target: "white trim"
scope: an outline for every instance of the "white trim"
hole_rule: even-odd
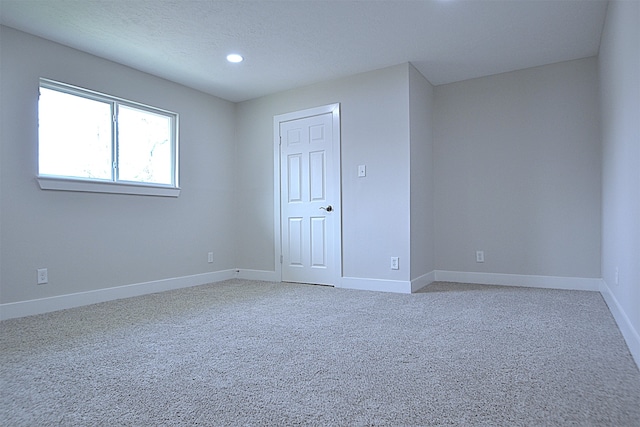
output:
[[[425,274],[415,279],[411,280],[411,293],[416,292],[426,286],[435,281],[435,270]]]
[[[333,283],[339,283],[342,277],[342,232],[341,227],[342,213],[341,190],[342,186],[341,175],[341,138],[340,115],[340,102],[322,106],[273,116],[274,160],[274,238],[275,256],[274,260],[276,281],[282,281],[282,268],[281,259],[282,253],[281,230],[281,205],[280,176],[281,172],[280,155],[280,123],[329,113],[332,113],[333,137],[333,163],[336,176],[336,201],[332,204],[335,208],[335,214],[339,215],[334,228],[334,262],[336,274]]]
[[[181,189],[176,187],[136,184],[106,181],[103,182],[69,178],[50,177],[40,176],[36,178],[42,190],[74,191],[79,192],[107,193],[120,194],[128,194],[173,197],[179,197]]]
[[[280,282],[280,278],[275,271],[255,270],[247,269],[236,269],[236,277],[240,279],[249,280],[261,281],[274,282]]]
[[[282,277],[282,256],[281,233],[281,194],[280,181],[281,177],[280,156],[280,116],[274,116],[273,122],[274,160],[274,257],[274,268],[276,276],[276,281],[281,281]]]
[[[601,279],[597,278],[564,277],[554,276],[522,275],[512,274],[450,271],[435,270],[435,280],[438,281],[481,284],[516,286],[542,288],[570,290],[598,291]]]
[[[28,316],[87,305],[170,290],[195,286],[227,280],[235,277],[235,270],[225,270],[221,271],[174,278],[108,288],[25,301],[10,303],[0,304],[0,320]]]
[[[601,280],[599,290],[620,330],[626,342],[630,352],[635,361],[636,365],[640,368],[640,333],[636,330],[615,296],[606,282],[607,281]]]
[[[385,292],[404,293],[408,294],[412,292],[412,282],[407,281],[375,279],[348,277],[343,277],[338,287],[350,289],[374,291]]]

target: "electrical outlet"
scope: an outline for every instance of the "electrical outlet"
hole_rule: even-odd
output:
[[[394,270],[399,270],[399,257],[391,257],[391,269]]]
[[[43,268],[41,269],[37,269],[37,284],[39,285],[48,283],[48,272],[47,268]]]
[[[476,262],[479,263],[484,263],[484,251],[476,251]]]
[[[213,263],[214,259],[214,257],[213,252],[208,252],[208,263]]]

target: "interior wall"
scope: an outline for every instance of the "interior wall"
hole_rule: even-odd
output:
[[[434,271],[435,267],[434,249],[433,162],[433,87],[417,69],[409,65],[409,88],[410,152],[410,232],[411,280],[417,279]]]
[[[438,270],[588,278],[600,278],[600,196],[601,190],[597,59],[587,58],[486,77],[435,87],[434,167],[435,173],[435,226],[436,266]],[[476,263],[475,250],[484,250],[485,263]]]
[[[273,115],[341,102],[343,243],[343,277],[406,281],[437,270],[600,278],[600,153],[596,58],[589,58],[461,82],[434,88],[409,63],[234,104],[45,40],[3,27],[1,56],[2,122],[0,189],[1,303],[12,302],[235,268],[274,272]],[[171,198],[43,191],[36,184],[37,86],[43,76],[179,112],[181,123],[181,197]],[[50,285],[35,286],[35,268],[49,267]],[[614,182],[608,194],[626,194],[610,173],[603,182]],[[485,264],[475,264],[475,250],[485,250]],[[390,270],[390,256],[400,256],[400,270]],[[367,178],[357,178],[357,165],[367,165]],[[205,262],[208,251],[214,251],[215,263]],[[626,204],[609,217],[621,216]],[[638,166],[625,164],[627,174]],[[638,272],[629,266],[629,280]],[[603,228],[615,222],[604,218]],[[609,74],[620,73],[618,65]],[[616,86],[611,93],[624,92]]]
[[[343,247],[343,277],[409,281],[409,190],[408,63],[397,66],[306,87],[240,103],[237,107],[237,151],[236,166],[238,179],[237,208],[238,266],[242,269],[274,271],[274,237],[274,169],[273,116],[332,103],[340,103],[341,129],[342,216]],[[390,270],[391,256],[400,256],[400,270]],[[366,165],[367,176],[361,179],[357,176],[357,165]]]
[[[235,268],[235,246],[233,202],[235,110],[233,104],[123,66],[2,26],[0,55],[1,127],[0,209],[2,221],[0,233],[0,303],[16,302]],[[179,198],[53,191],[41,191],[35,179],[37,171],[37,110],[39,77],[49,78],[177,112],[180,116],[180,181],[182,192]],[[36,286],[37,268],[48,268],[49,284]],[[214,251],[214,264],[207,263],[207,254]]]
[[[640,276],[640,3],[635,1],[613,1],[609,3],[600,49],[599,61],[602,119],[602,277],[619,308],[631,327],[627,341],[635,345],[635,357],[640,365]]]

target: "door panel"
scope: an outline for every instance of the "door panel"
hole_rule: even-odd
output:
[[[327,268],[326,259],[326,218],[322,217],[313,217],[310,219],[311,223],[311,262],[310,264],[312,268]]]
[[[309,166],[310,164],[310,197],[311,201],[316,201],[321,202],[326,200],[325,190],[326,182],[326,170],[325,155],[324,151],[310,153]]]
[[[288,190],[288,199],[289,203],[302,202],[302,160],[300,154],[296,154],[292,155],[289,155],[287,160],[288,168],[288,179],[289,183]]]
[[[303,231],[303,218],[292,217],[288,219],[288,242],[287,246],[289,255],[289,265],[292,266],[299,267],[303,266],[303,243],[302,239]]]
[[[340,218],[334,207],[339,207],[339,173],[335,170],[339,165],[332,165],[334,145],[333,131],[333,117],[332,112],[318,115],[280,122],[281,205],[282,281],[322,284],[332,284],[335,279],[337,266],[334,261],[335,245],[340,243],[334,238],[334,230]]]

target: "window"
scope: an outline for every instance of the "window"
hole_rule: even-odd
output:
[[[178,180],[178,148],[177,139],[178,117],[175,113],[41,78],[39,106],[38,178],[41,188],[45,189],[173,196],[179,195]]]

